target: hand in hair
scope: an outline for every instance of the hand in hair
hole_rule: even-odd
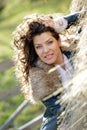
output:
[[[49,16],[44,16],[40,18],[43,24],[45,24],[45,26],[49,26],[53,28],[54,28],[54,25],[53,18]]]
[[[59,33],[63,31],[67,28],[67,21],[63,18],[65,17],[60,16],[62,17],[53,18],[49,16],[44,16],[41,18],[39,18],[43,21],[41,22],[47,26],[49,26],[53,28]]]

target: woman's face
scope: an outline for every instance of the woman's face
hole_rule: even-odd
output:
[[[33,40],[34,44],[35,50],[40,59],[44,62],[48,64],[58,64],[59,62],[59,60],[62,54],[60,49],[61,43],[60,37],[58,40],[55,39],[50,32],[45,32],[43,33],[39,34],[41,35],[36,35]]]

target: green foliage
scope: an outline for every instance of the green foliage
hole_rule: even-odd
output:
[[[12,33],[15,29],[18,24],[22,21],[24,16],[34,13],[43,14],[51,14],[60,12],[64,14],[67,14],[69,11],[70,0],[12,0],[0,0],[0,62],[6,59],[11,58],[12,58],[13,54],[13,51],[11,47],[12,37]],[[30,105],[23,110],[22,112],[15,120],[11,125],[11,127],[15,127],[11,130],[16,130],[17,128],[35,117],[43,112],[43,106],[40,102],[39,104],[35,105],[34,106]],[[22,95],[21,94],[5,101],[1,101],[0,104],[0,117],[2,117],[2,120],[0,120],[0,125],[2,125],[6,120],[16,109],[22,102],[24,99]],[[10,69],[5,72],[0,72],[0,91],[8,90],[18,85],[18,83],[16,80],[14,73],[14,68],[13,68],[11,69]],[[33,130],[39,130],[39,127],[41,126],[36,126],[38,127]]]

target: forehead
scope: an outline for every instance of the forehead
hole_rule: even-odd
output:
[[[52,34],[49,32],[45,32],[43,33],[39,34],[41,35],[37,35],[33,38],[34,44],[39,44],[43,42],[44,43],[53,38]]]

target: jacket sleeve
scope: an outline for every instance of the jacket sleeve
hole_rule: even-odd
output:
[[[76,12],[72,14],[70,14],[68,15],[63,17],[63,16],[59,18],[54,18],[54,24],[55,30],[59,33],[65,30],[66,29],[67,29],[72,25],[76,25],[77,22],[79,18],[81,12]]]

